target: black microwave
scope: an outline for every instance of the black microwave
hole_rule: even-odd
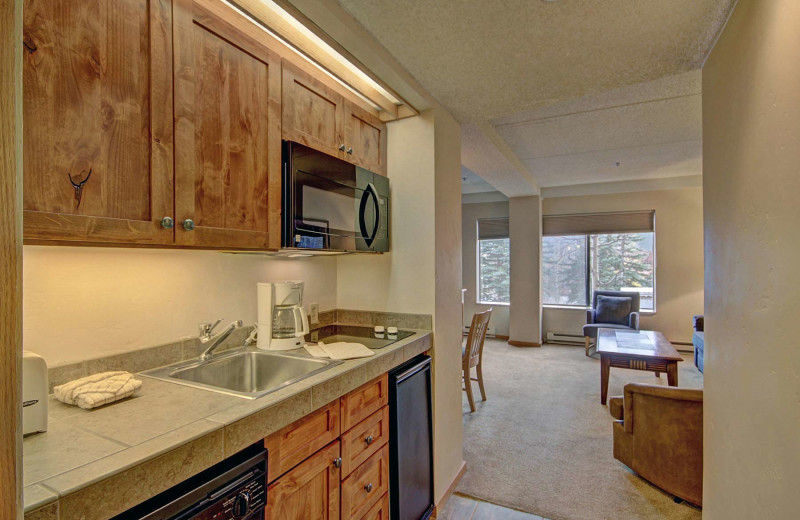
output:
[[[283,181],[282,206],[282,247],[289,249],[321,250],[350,252],[388,252],[390,243],[389,208],[390,201],[389,180],[383,176],[295,142],[282,141]]]

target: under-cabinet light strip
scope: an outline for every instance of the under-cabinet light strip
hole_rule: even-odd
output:
[[[356,67],[287,12],[271,1],[261,0],[263,4],[290,23],[305,35],[310,38],[332,57],[347,67],[349,71],[357,75],[395,104],[400,105],[400,101],[357,67]],[[276,33],[267,26],[234,3],[227,0],[222,0],[223,3],[244,17],[267,34],[283,43],[303,59],[360,98],[376,111],[384,110],[360,92],[310,58],[287,39]]]

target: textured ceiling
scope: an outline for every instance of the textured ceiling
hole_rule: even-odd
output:
[[[528,194],[544,187],[693,175],[701,175],[700,71],[704,60],[736,0],[406,0],[338,0],[341,5],[358,21],[440,102],[462,122],[462,163],[507,196]]]
[[[493,121],[494,129],[537,181],[540,187],[702,175],[702,134],[701,71],[694,71],[584,97]]]
[[[465,194],[482,193],[496,191],[496,189],[481,177],[477,175],[468,168],[462,165],[462,193]]]
[[[553,2],[533,0],[340,0],[341,5],[385,46],[411,74],[462,122],[491,119],[581,96],[700,68],[735,0],[565,0]]]

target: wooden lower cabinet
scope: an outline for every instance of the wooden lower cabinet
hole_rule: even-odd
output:
[[[264,440],[265,447],[269,450],[267,504],[264,520],[387,520],[389,516],[389,416],[387,402],[387,374],[375,379],[274,433]]]
[[[339,464],[340,448],[339,441],[335,441],[307,459],[268,486],[265,520],[340,520],[340,471]]]
[[[349,430],[388,403],[388,374],[384,374],[378,377],[345,395],[340,399],[341,405],[341,431],[344,432]]]
[[[343,519],[361,519],[383,495],[389,491],[389,449],[388,444],[360,466],[348,477],[342,482],[341,495],[341,510]]]
[[[385,493],[381,498],[360,520],[389,520],[390,511],[389,494]]]
[[[337,400],[270,435],[265,439],[264,444],[269,453],[268,460],[268,477],[271,482],[339,437],[339,401]]]

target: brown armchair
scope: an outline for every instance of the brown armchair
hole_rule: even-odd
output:
[[[614,456],[642,477],[671,494],[698,506],[702,506],[703,410],[703,391],[699,390],[632,383],[624,386],[624,397],[612,397],[609,403],[610,414],[617,420],[613,423]]]

